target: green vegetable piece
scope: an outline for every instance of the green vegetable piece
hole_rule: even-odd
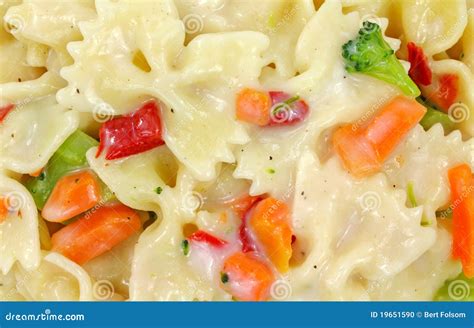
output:
[[[76,130],[72,135],[68,137],[51,158],[40,176],[35,178],[31,177],[26,181],[25,186],[32,194],[38,209],[42,209],[54,187],[57,182],[61,177],[70,172],[87,166],[86,153],[90,148],[99,145],[96,140],[79,130]]]
[[[275,174],[276,172],[276,170],[272,168],[269,168],[266,170],[268,174]]]
[[[412,182],[409,182],[407,186],[407,196],[409,201],[411,205],[411,207],[418,207],[417,200],[416,202],[416,197],[414,191],[414,187]]]
[[[416,85],[410,78],[402,65],[395,55],[394,51],[384,39],[379,25],[365,20],[362,27],[359,31],[359,35],[353,40],[351,40],[342,46],[342,55],[345,60],[346,66],[346,70],[350,73],[362,73],[376,78],[397,86],[408,96],[415,97],[420,96],[420,91]]]
[[[468,278],[462,273],[454,279],[447,280],[443,286],[437,292],[434,297],[434,301],[474,301],[474,278]]]
[[[416,199],[416,195],[415,195],[413,182],[410,181],[407,185],[407,197],[411,207],[418,207],[418,203]],[[421,225],[424,226],[428,226],[430,225],[430,221],[428,220],[424,214],[422,216]]]
[[[449,116],[449,115],[441,111],[434,105],[419,97],[417,101],[428,109],[426,113],[420,122],[420,123],[426,131],[430,129],[434,124],[440,123],[443,127],[445,133],[449,133],[456,129],[456,125],[453,121]]]
[[[189,241],[185,239],[184,239],[181,244],[181,247],[183,251],[183,253],[186,257],[189,253]]]
[[[157,194],[161,194],[162,190],[163,191],[162,187],[157,187],[155,190],[155,191]]]

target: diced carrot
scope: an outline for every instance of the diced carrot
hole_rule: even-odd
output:
[[[237,252],[225,260],[221,274],[221,282],[223,288],[239,300],[248,301],[262,301],[268,299],[271,286],[275,278],[271,269],[253,252],[247,253]]]
[[[381,164],[378,160],[374,149],[365,136],[360,133],[353,125],[346,125],[336,130],[333,136],[333,143],[335,150],[341,159],[346,169],[353,175],[357,177],[365,177],[381,169]]]
[[[137,213],[133,210],[122,204],[117,203],[112,205],[103,206],[87,214],[76,221],[66,226],[54,234],[51,239],[52,243],[52,250],[60,253],[79,264],[83,264],[96,257],[108,251],[121,242],[125,240],[141,228],[141,222]]]
[[[63,222],[91,208],[97,204],[100,198],[100,187],[93,173],[88,170],[83,170],[65,176],[58,180],[41,213],[46,220],[53,222]]]
[[[248,223],[250,228],[254,234],[257,241],[266,255],[279,271],[283,273],[289,270],[289,263],[292,253],[292,230],[289,221],[289,210],[287,205],[283,202],[274,198],[266,198],[258,203],[252,211]]]
[[[423,117],[426,112],[426,108],[414,100],[399,96],[392,100],[385,106],[365,128],[358,128],[355,126],[347,125],[340,128],[336,131],[333,137],[333,144],[335,149],[342,161],[345,167],[356,177],[365,177],[378,171],[384,162],[408,133]]]
[[[468,164],[463,164],[452,168],[448,172],[448,176],[450,184],[451,194],[451,199],[453,210],[452,232],[453,236],[453,257],[461,260],[463,267],[463,271],[466,277],[470,278],[474,277],[474,178]]]
[[[236,104],[236,116],[238,120],[244,121],[250,123],[256,124],[260,126],[266,126],[270,121],[270,116],[271,100],[268,92],[264,92],[248,88],[246,88],[237,93]]]
[[[438,77],[438,87],[435,89],[434,93],[428,96],[428,99],[433,102],[446,112],[448,112],[449,108],[451,107],[458,97],[458,83],[459,77],[455,74],[443,74]]]
[[[37,177],[42,173],[43,169],[43,168],[39,169],[38,170],[28,174],[31,176],[32,177]]]
[[[1,197],[0,198],[0,223],[4,222],[8,217],[9,211],[6,203],[5,198]]]
[[[401,141],[416,124],[422,119],[426,112],[426,108],[415,100],[403,97],[396,97],[381,110],[367,128],[365,132],[365,136],[374,147],[379,161],[383,163]]]

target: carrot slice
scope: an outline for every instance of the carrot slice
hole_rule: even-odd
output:
[[[346,125],[336,130],[333,136],[333,143],[335,150],[341,159],[345,168],[353,175],[357,177],[365,177],[381,169],[381,164],[377,157],[374,149],[365,136],[360,133],[354,125]]]
[[[263,251],[270,260],[280,272],[285,273],[289,268],[289,263],[292,253],[292,230],[289,221],[289,207],[283,202],[274,198],[266,198],[257,204],[251,213],[248,223]]]
[[[333,144],[335,149],[342,161],[344,166],[356,177],[364,177],[376,172],[380,169],[383,163],[408,133],[423,117],[426,112],[426,108],[413,99],[398,96],[387,104],[366,127],[358,128],[354,125],[347,125],[340,128],[336,131],[333,137]]]
[[[266,126],[270,121],[270,116],[271,100],[268,92],[264,92],[248,88],[246,88],[237,93],[236,104],[236,116],[238,120],[244,121],[250,123],[256,124],[260,126]]]
[[[53,234],[51,239],[52,245],[52,250],[60,253],[77,263],[82,264],[104,253],[129,237],[141,229],[141,222],[137,213],[133,210],[122,204],[117,204],[101,207],[94,211],[84,216]]]
[[[390,154],[414,126],[422,119],[426,112],[426,108],[415,100],[398,96],[385,106],[366,129],[365,135],[369,141],[374,146],[378,159],[382,164]]]
[[[223,289],[227,291],[239,300],[248,301],[259,301],[266,300],[269,296],[270,289],[272,284],[275,279],[273,272],[262,260],[258,258],[256,254],[252,252],[248,253],[237,252],[225,260],[221,274],[221,281]]]
[[[100,187],[93,173],[88,170],[84,170],[65,176],[58,180],[41,213],[46,220],[53,222],[63,222],[91,208],[96,205],[100,198]]]
[[[448,176],[450,184],[451,194],[451,199],[453,210],[452,232],[453,236],[453,257],[461,260],[463,267],[463,271],[466,277],[470,278],[474,277],[474,179],[470,168],[466,163],[452,168],[448,172]]]

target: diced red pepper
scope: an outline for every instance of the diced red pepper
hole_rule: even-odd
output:
[[[188,239],[190,241],[207,243],[208,245],[219,248],[223,247],[227,245],[227,242],[221,239],[211,235],[204,231],[200,230],[198,230],[189,236]]]
[[[144,104],[137,110],[130,114],[115,118],[104,123],[100,130],[100,142],[96,156],[97,158],[105,148],[106,154],[105,158],[108,160],[117,159],[144,152],[164,144],[162,133],[161,120],[159,110],[156,101],[149,101]]]
[[[15,106],[14,104],[8,104],[0,108],[0,123],[2,123],[5,118]]]
[[[247,229],[247,222],[248,214],[253,207],[261,200],[263,199],[262,196],[251,196],[247,194],[239,198],[232,202],[231,206],[232,210],[236,213],[241,220],[241,224],[239,228],[239,238],[242,244],[242,251],[245,252],[255,251],[256,249],[255,245],[251,238]]]
[[[305,120],[309,113],[309,107],[304,100],[300,100],[298,96],[292,97],[288,94],[284,92],[278,91],[270,91],[269,93],[272,103],[272,113],[270,113],[270,121],[268,124],[269,126],[282,125],[292,125]]]
[[[271,91],[269,92],[246,88],[238,93],[236,99],[236,119],[261,126],[293,125],[304,120],[308,115],[309,111],[309,107],[304,100],[300,100],[298,96],[292,97],[287,93],[280,91]]]
[[[429,65],[428,59],[425,55],[422,48],[417,46],[414,42],[409,42],[407,46],[408,50],[408,60],[411,65],[409,71],[409,75],[412,79],[417,85],[422,85],[427,86],[432,83],[432,72]]]
[[[455,74],[443,74],[438,77],[439,84],[438,88],[433,95],[428,98],[439,106],[445,111],[448,112],[449,109],[453,104],[456,100],[458,96],[458,83],[459,77]]]

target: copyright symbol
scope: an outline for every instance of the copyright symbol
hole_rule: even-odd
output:
[[[422,312],[417,312],[417,314],[416,314],[418,318],[421,318],[422,316]]]

